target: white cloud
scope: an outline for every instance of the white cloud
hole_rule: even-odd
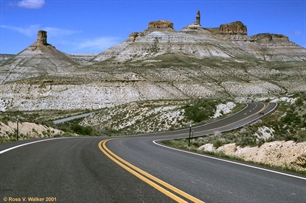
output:
[[[49,37],[50,36],[58,36],[69,35],[80,32],[80,31],[64,29],[52,27],[41,27],[41,26],[37,24],[38,25],[31,25],[27,27],[18,27],[12,26],[0,25],[1,28],[9,29],[12,30],[17,31],[20,33],[29,37],[33,37],[33,36],[37,35],[38,30],[43,30],[47,31]]]
[[[0,25],[1,28],[9,29],[11,30],[18,31],[20,33],[29,37],[31,37],[35,35],[39,29],[39,25],[31,25],[25,28],[12,26]]]
[[[304,33],[300,31],[292,31],[288,34],[295,35],[302,35]]]
[[[42,7],[45,3],[45,1],[43,0],[22,0],[16,4],[20,7],[22,7],[32,9],[38,9]]]
[[[117,44],[120,42],[120,38],[116,37],[101,37],[99,38],[87,40],[82,41],[78,43],[77,49],[81,49],[88,50],[96,52],[100,52]]]
[[[49,37],[50,36],[58,36],[69,35],[81,32],[82,31],[72,30],[64,29],[52,27],[47,27],[40,29],[43,30],[47,31]]]

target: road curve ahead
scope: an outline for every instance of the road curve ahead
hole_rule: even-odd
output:
[[[111,140],[101,137],[89,137],[52,139],[40,141],[29,145],[30,141],[22,141],[0,145],[0,202],[24,200],[21,198],[37,198],[38,202],[54,201],[61,202],[191,202],[306,202],[306,177],[301,175],[289,174],[268,169],[262,169],[257,166],[252,166],[207,156],[183,152],[154,144],[154,140],[188,137],[188,129],[170,132],[126,137],[119,137]],[[217,130],[226,130],[237,127],[242,124],[262,116],[257,112],[263,111],[267,113],[274,108],[273,105],[250,104],[247,108],[231,117],[212,124],[195,127],[195,137]],[[11,148],[21,144],[26,144],[20,147]]]

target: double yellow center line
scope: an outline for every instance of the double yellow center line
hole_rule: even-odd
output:
[[[108,139],[100,142],[99,142],[98,146],[103,153],[113,161],[126,170],[145,182],[172,199],[178,202],[187,202],[189,201],[199,203],[203,203],[204,202],[188,194],[169,184],[153,176],[124,160],[115,154],[110,150],[107,148],[106,143],[111,140],[115,140],[113,139]],[[263,108],[257,112],[255,114],[262,111],[268,107],[264,104]],[[254,115],[253,113],[252,115],[235,122],[234,123],[244,120]],[[218,127],[218,128],[209,129],[199,132],[205,132],[205,131],[217,129],[222,127]],[[228,126],[234,124],[232,123],[227,125],[221,126],[223,127]]]
[[[112,139],[108,139],[100,142],[99,142],[98,146],[101,151],[108,157],[113,161],[126,170],[137,177],[145,182],[172,199],[178,202],[187,202],[189,201],[199,203],[203,203],[204,202],[188,194],[169,184],[155,177],[144,171],[124,160],[115,154],[110,150],[107,148],[106,143]]]

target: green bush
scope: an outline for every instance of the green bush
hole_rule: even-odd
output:
[[[303,106],[303,99],[302,98],[298,98],[295,102],[296,105],[299,106]]]
[[[203,99],[196,99],[193,104],[188,104],[183,107],[184,111],[185,109],[185,114],[188,120],[192,120],[195,122],[200,122],[208,119],[212,116],[213,116],[218,102],[216,101],[209,100]]]
[[[213,146],[217,149],[223,145],[222,141],[218,139],[213,141]]]
[[[253,147],[251,146],[256,146],[257,142],[256,144],[256,138],[249,136],[243,136],[239,138],[238,139],[236,143],[238,146],[244,147],[249,146]]]
[[[76,133],[82,135],[91,135],[92,131],[92,128],[90,127],[85,127],[78,124],[73,124],[71,127],[72,130]]]

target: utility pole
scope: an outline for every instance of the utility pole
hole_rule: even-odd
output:
[[[188,147],[189,145],[190,147],[190,142],[192,129],[192,124],[190,124],[189,135]]]

